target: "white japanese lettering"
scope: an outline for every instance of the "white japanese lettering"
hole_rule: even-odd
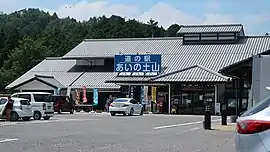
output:
[[[144,62],[151,62],[151,56],[149,55],[145,55],[144,58]]]
[[[125,64],[124,68],[125,66],[125,71],[127,72],[132,71],[132,65],[130,64]]]
[[[123,65],[124,64],[118,63],[116,66],[116,72],[122,72],[124,70]]]
[[[135,56],[134,59],[135,62],[140,62],[141,61],[141,57],[139,56]]]
[[[143,72],[150,72],[150,65],[147,63],[146,62],[143,66]]]
[[[131,56],[125,56],[125,62],[131,62]]]
[[[141,70],[141,65],[139,64],[135,64],[134,67],[134,71],[138,72],[139,71]]]
[[[151,72],[159,72],[160,70],[160,65],[156,63],[154,63],[153,65],[152,63]]]

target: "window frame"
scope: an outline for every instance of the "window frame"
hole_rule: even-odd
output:
[[[31,94],[18,94],[18,98],[20,98],[27,99],[30,103],[32,101],[31,98]],[[30,96],[26,98],[24,97],[20,97],[22,96]]]

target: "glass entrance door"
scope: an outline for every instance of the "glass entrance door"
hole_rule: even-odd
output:
[[[183,92],[182,95],[182,99],[179,104],[179,111],[177,111],[181,114],[204,114],[205,110],[205,104],[204,102],[209,99],[208,98],[204,92]]]
[[[192,106],[192,100],[193,96],[192,98],[192,93],[182,93],[182,99],[179,104],[179,113],[182,114],[192,114],[193,111]]]

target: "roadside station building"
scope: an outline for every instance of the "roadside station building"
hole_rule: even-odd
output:
[[[131,96],[144,103],[147,100],[155,100],[152,103],[152,110],[164,113],[170,113],[173,111],[179,114],[201,114],[205,111],[205,106],[204,102],[211,102],[213,111],[219,112],[218,103],[227,102],[230,108],[235,109],[236,105],[236,101],[239,101],[241,109],[246,108],[248,101],[248,90],[250,89],[251,77],[251,69],[248,61],[253,55],[260,54],[269,54],[270,44],[270,37],[266,36],[245,36],[244,27],[240,24],[232,24],[228,25],[196,25],[182,26],[178,33],[178,37],[154,38],[134,38],[112,39],[86,39],[68,53],[62,57],[54,58],[47,58],[5,88],[17,91],[48,91],[56,94],[57,88],[61,88],[61,95],[70,94],[75,96],[75,89],[81,90],[84,85],[87,89],[87,97],[90,103],[93,99],[93,89],[97,87],[99,94],[99,108],[103,108],[106,100],[110,94],[119,97]],[[134,71],[135,65],[131,66],[132,70],[121,70],[116,72],[115,54],[125,58],[131,56],[141,56],[141,58],[145,58],[156,55],[161,57],[159,70],[141,71]],[[242,66],[235,71],[234,65],[239,65],[246,62]],[[244,76],[240,78],[235,75],[236,71]],[[128,62],[122,64],[122,66],[129,66]],[[145,64],[144,60],[141,65]]]

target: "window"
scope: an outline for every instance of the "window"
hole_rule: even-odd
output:
[[[20,100],[21,105],[30,105],[29,101],[27,100]]]
[[[29,94],[19,94],[18,97],[20,98],[29,99],[27,100],[31,101],[31,95]]]
[[[223,36],[218,38],[220,39],[218,40],[234,40],[236,38],[233,36]]]
[[[184,40],[187,41],[199,41],[200,39],[200,37],[185,37]]]
[[[246,113],[243,113],[242,117],[247,116],[249,116],[257,113],[263,110],[268,107],[269,107],[270,103],[270,97],[268,97],[266,98],[260,102],[256,104],[245,112]]]
[[[114,102],[127,102],[129,100],[125,99],[118,99],[114,100]]]
[[[19,95],[17,94],[11,96],[13,97],[17,97],[18,99]]]
[[[184,34],[185,37],[199,37],[200,35],[201,34],[197,34],[193,33],[195,34]]]
[[[7,100],[8,99],[2,99],[4,98],[0,99],[0,105],[2,105],[6,104]]]
[[[217,33],[203,33],[202,32],[201,37],[217,37]]]
[[[53,102],[53,100],[51,94],[33,94],[34,96],[35,102]]]
[[[219,36],[223,36],[221,37],[226,36],[234,36],[234,33],[219,33]]]
[[[135,104],[137,104],[137,101],[133,99],[132,100],[131,98],[130,103]]]

